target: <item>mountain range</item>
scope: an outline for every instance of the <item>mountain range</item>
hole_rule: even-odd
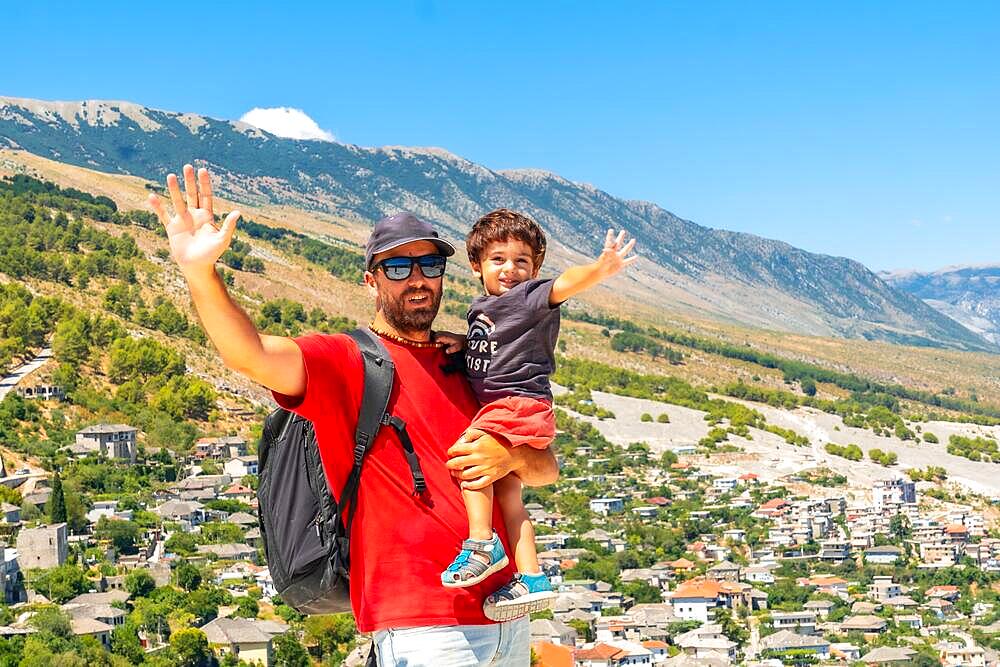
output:
[[[606,228],[623,228],[636,237],[643,260],[616,287],[621,295],[660,309],[667,318],[671,309],[757,327],[810,334],[886,340],[907,344],[996,352],[996,340],[964,326],[904,289],[898,289],[854,260],[806,252],[781,241],[700,226],[649,202],[619,199],[591,185],[569,181],[553,173],[531,169],[495,171],[438,148],[364,147],[335,142],[284,139],[243,123],[113,101],[49,102],[0,96],[0,145],[100,171],[133,175],[162,183],[164,175],[195,159],[211,168],[217,176],[217,190],[233,200],[259,204],[284,204],[370,223],[400,209],[410,210],[442,226],[447,236],[460,240],[474,220],[488,210],[503,206],[528,212],[546,228],[557,266],[598,254]]]
[[[919,298],[995,344],[1000,344],[1000,265],[984,266],[963,266],[949,267],[933,272],[903,271],[879,273],[886,282]]]

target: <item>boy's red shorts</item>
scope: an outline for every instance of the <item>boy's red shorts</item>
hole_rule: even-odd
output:
[[[543,399],[524,396],[507,396],[485,404],[473,419],[470,428],[478,429],[508,441],[512,447],[525,445],[538,449],[546,449],[555,437],[555,419],[551,402]]]

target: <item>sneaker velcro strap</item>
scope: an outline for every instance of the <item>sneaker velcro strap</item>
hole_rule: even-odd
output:
[[[492,554],[494,548],[492,541],[465,539],[460,547],[464,550],[472,551],[487,554]]]

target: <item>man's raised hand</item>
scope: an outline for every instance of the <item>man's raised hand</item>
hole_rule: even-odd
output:
[[[207,169],[199,169],[196,177],[193,166],[187,163],[183,168],[185,191],[182,196],[177,176],[172,173],[167,176],[167,186],[174,212],[169,216],[163,199],[154,194],[149,195],[149,204],[165,228],[173,258],[183,270],[212,267],[229,246],[240,212],[236,210],[229,213],[220,227],[216,226],[214,217],[210,176]]]

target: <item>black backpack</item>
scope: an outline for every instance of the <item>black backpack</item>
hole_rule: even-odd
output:
[[[414,481],[414,494],[421,495],[427,486],[403,420],[386,412],[394,378],[394,366],[390,356],[377,336],[363,328],[347,334],[357,343],[364,362],[363,394],[355,436],[352,469],[342,490],[335,501],[322,465],[312,422],[279,407],[266,418],[258,450],[259,462],[258,512],[265,554],[275,588],[284,603],[305,614],[326,614],[351,610],[349,584],[350,531],[353,520],[363,461],[381,426],[391,425],[398,433]]]

